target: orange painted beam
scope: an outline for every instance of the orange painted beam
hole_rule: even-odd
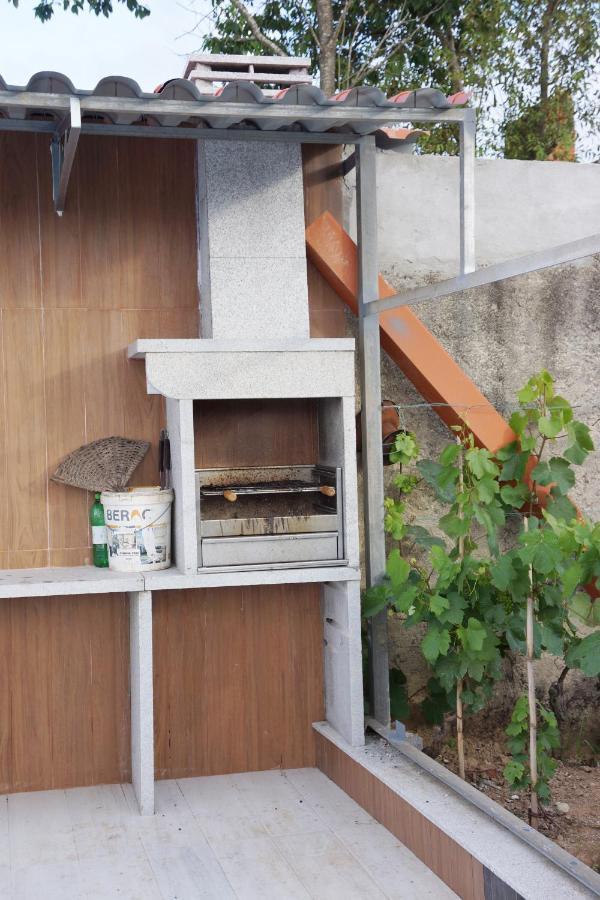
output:
[[[410,308],[403,307],[380,314],[381,346],[428,403],[448,405],[432,406],[438,416],[449,426],[465,424],[470,430],[479,444],[493,452],[516,438],[508,424]],[[354,313],[358,314],[358,261],[356,244],[329,211],[324,213],[306,228],[307,256],[323,276]],[[398,292],[379,275],[379,298],[395,295]]]
[[[446,404],[432,408],[447,425],[467,425],[480,445],[494,452],[514,440],[516,436],[508,424],[409,307],[403,307],[380,314],[381,345],[427,402]],[[326,211],[306,229],[307,256],[325,279],[356,315],[358,314],[358,260],[356,244],[332,215]],[[398,292],[379,275],[379,298],[395,295]],[[545,508],[550,494],[550,487],[535,486],[540,507]],[[600,595],[600,591],[592,584],[585,587],[593,599]],[[533,457],[529,462],[528,473],[537,461]],[[578,516],[582,515],[575,505]]]

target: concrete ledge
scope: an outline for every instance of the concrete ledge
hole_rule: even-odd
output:
[[[105,593],[144,590],[144,577],[142,573],[121,573],[91,566],[80,566],[76,567],[55,567],[28,569],[0,570],[0,598]]]
[[[128,358],[143,359],[148,353],[209,353],[272,352],[299,353],[331,351],[355,351],[355,340],[350,338],[320,338],[301,340],[256,340],[252,341],[196,339],[166,339],[137,339],[128,346]]]
[[[302,568],[286,568],[267,570],[258,568],[239,571],[200,571],[196,574],[186,575],[175,569],[159,571],[144,575],[146,590],[168,590],[192,588],[217,588],[221,587],[300,583],[360,581],[360,571],[354,568],[339,566],[321,566]]]
[[[326,723],[316,723],[318,766],[336,783],[407,846],[461,897],[474,900],[521,897],[525,900],[587,898],[600,896],[600,876],[508,812],[502,810],[515,827],[509,828],[454,789],[448,782],[426,770],[424,766],[444,768],[408,745],[401,751],[387,744],[383,750],[378,746],[351,747]],[[538,846],[525,838],[532,831]],[[491,806],[501,808],[488,798],[484,798]],[[560,863],[550,852],[565,858]]]
[[[277,584],[360,581],[360,570],[347,566],[332,565],[309,568],[294,568],[215,571],[186,574],[173,567],[166,570],[144,573],[120,573],[92,566],[0,570],[0,599],[39,596],[61,596],[65,595],[201,588],[211,588],[268,584]]]

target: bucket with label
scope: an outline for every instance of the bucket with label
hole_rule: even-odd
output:
[[[174,494],[172,489],[162,489],[158,487],[140,487],[121,492],[102,492],[101,499],[104,509],[110,569],[123,572],[144,572],[168,568],[171,564],[171,511]]]

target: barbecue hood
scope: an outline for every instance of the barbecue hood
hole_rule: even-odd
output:
[[[201,339],[139,339],[128,347],[129,358],[146,360],[147,392],[177,399],[223,399],[337,397],[354,395],[354,339],[308,339],[254,342]]]

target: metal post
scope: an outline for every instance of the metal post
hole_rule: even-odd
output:
[[[467,108],[464,119],[460,124],[460,275],[464,274],[475,270],[475,129],[476,124],[475,111]]]
[[[372,138],[357,146],[357,235],[358,257],[359,346],[362,405],[362,454],[366,571],[367,586],[371,586],[380,582],[385,573],[385,559],[383,460],[381,428],[381,387],[379,321],[378,316],[367,315],[368,303],[378,297],[376,177],[376,141]],[[387,612],[383,611],[369,621],[369,658],[371,715],[387,728],[390,718]]]

